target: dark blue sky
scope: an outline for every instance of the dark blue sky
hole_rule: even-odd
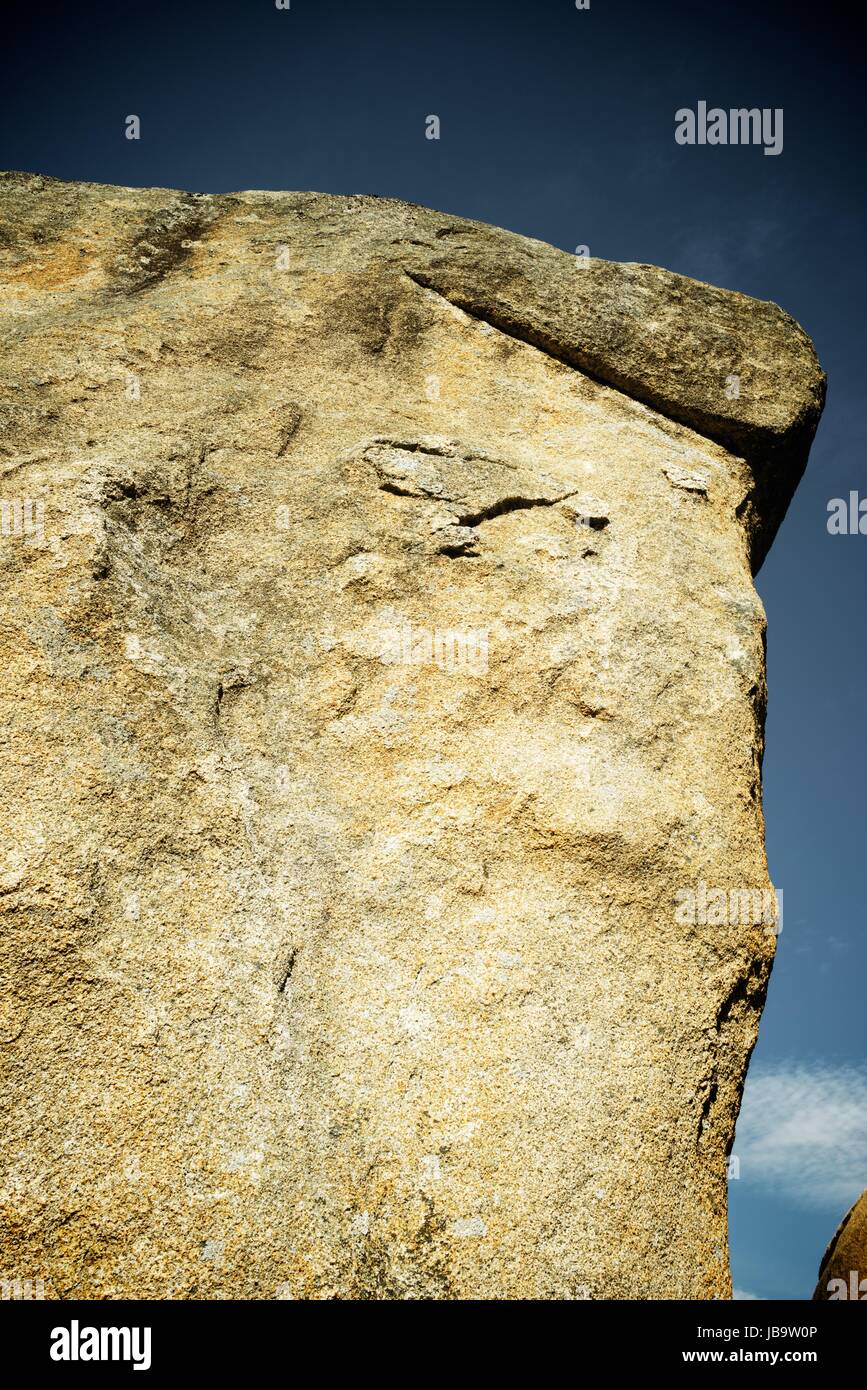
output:
[[[807,474],[758,582],[769,618],[769,704],[765,802],[771,874],[784,893],[785,924],[735,1151],[741,1150],[741,1178],[731,1184],[735,1283],[757,1297],[808,1297],[826,1240],[851,1199],[867,1184],[867,1101],[864,902],[867,753],[863,731],[867,536],[830,536],[826,529],[828,499],[867,489],[862,413],[867,305],[865,226],[863,39],[846,6],[670,0],[594,0],[580,13],[572,0],[436,0],[432,3],[296,0],[283,12],[271,0],[35,5],[5,5],[7,80],[2,99],[0,165],[82,180],[215,191],[255,188],[361,192],[401,197],[614,260],[645,261],[780,303],[811,333],[830,379],[828,404]],[[720,107],[783,108],[785,148],[777,158],[752,147],[681,147],[674,142],[674,111],[702,100]],[[125,116],[141,117],[141,141],[124,139]],[[424,139],[425,116],[441,118],[441,141]]]

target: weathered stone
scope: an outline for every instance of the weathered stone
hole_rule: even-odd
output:
[[[839,1226],[827,1248],[821,1262],[817,1284],[812,1298],[818,1301],[841,1301],[848,1300],[867,1301],[867,1190],[854,1204]]]
[[[0,179],[2,314],[2,592],[3,968],[9,987],[0,1036],[6,1106],[0,1271],[41,1278],[61,1297],[727,1297],[726,1160],[774,949],[774,931],[758,909],[721,923],[712,889],[768,890],[760,795],[764,697],[763,613],[751,578],[802,471],[825,385],[807,338],[781,310],[649,267],[589,262],[493,228],[379,198],[255,192],[218,196],[82,185],[14,173]]]

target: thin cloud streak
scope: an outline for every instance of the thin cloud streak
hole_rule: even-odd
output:
[[[842,1207],[851,1204],[867,1185],[867,1069],[857,1067],[782,1063],[748,1075],[734,1149],[740,1161],[740,1177],[744,1182],[766,1189],[804,1208]]]

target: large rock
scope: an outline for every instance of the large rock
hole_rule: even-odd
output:
[[[55,1297],[727,1298],[726,1161],[775,945],[760,805],[765,619],[751,579],[804,467],[825,384],[806,335],[781,310],[650,267],[582,260],[502,231],[387,199],[256,192],[217,196],[82,185],[14,173],[2,177],[2,617],[3,967],[10,985],[0,1018],[5,1113],[1,1275],[42,1278]]]
[[[820,1267],[817,1285],[813,1295],[813,1300],[826,1301],[867,1300],[867,1191],[865,1191],[845,1216],[825,1252]]]

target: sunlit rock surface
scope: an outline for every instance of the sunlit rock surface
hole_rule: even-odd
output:
[[[3,791],[0,1059],[3,1081],[1,1273],[45,1279],[48,1296],[71,1298],[729,1298],[725,1164],[776,943],[759,795],[765,684],[763,611],[751,580],[801,475],[825,388],[809,339],[782,310],[651,267],[588,261],[494,228],[380,198],[253,192],[219,196],[95,186],[12,173],[0,177],[0,415]]]

